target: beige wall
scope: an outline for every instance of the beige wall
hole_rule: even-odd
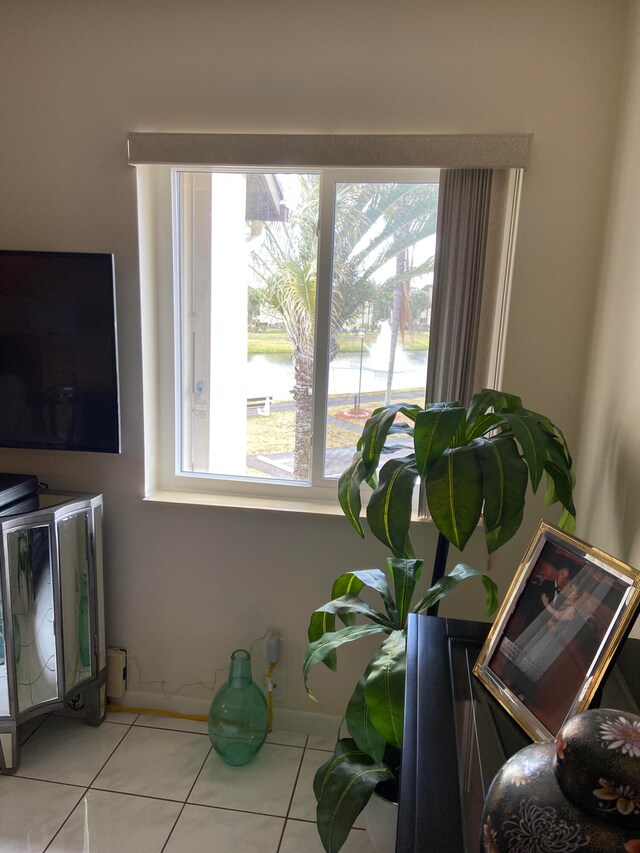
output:
[[[107,516],[108,631],[110,643],[126,646],[141,664],[143,681],[165,680],[167,691],[190,681],[209,681],[231,651],[276,625],[288,639],[288,706],[309,709],[298,676],[309,612],[325,600],[337,571],[383,563],[384,550],[368,540],[363,545],[343,519],[143,504],[141,365],[134,170],[126,164],[125,138],[128,131],[464,133],[533,132],[532,164],[525,177],[504,385],[564,426],[570,440],[576,439],[609,186],[620,86],[620,58],[626,26],[627,3],[601,0],[349,0],[243,0],[110,0],[100,3],[54,0],[0,3],[0,245],[7,248],[114,251],[117,270],[124,453],[120,456],[0,450],[0,470],[34,472],[53,486],[104,491]],[[497,578],[507,579],[534,530],[540,510],[536,505],[520,538],[494,561]],[[315,678],[325,711],[338,711],[350,687],[350,664],[339,678]],[[417,545],[429,557],[435,536],[423,525]],[[468,593],[456,613],[477,616],[481,608]],[[475,542],[466,560],[480,562],[483,548]],[[618,361],[598,381],[613,385]],[[620,309],[621,293],[610,314]]]
[[[619,138],[615,153],[615,168],[594,319],[593,335],[590,341],[590,358],[580,443],[583,475],[579,484],[579,496],[582,512],[580,530],[586,538],[635,566],[640,566],[640,519],[638,510],[640,498],[640,397],[638,382],[640,375],[640,244],[637,233],[640,221],[640,39],[640,4],[636,3],[630,20],[626,76]]]

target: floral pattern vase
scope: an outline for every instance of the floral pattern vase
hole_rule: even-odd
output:
[[[506,762],[494,779],[486,798],[482,822],[481,850],[487,853],[640,853],[640,717],[623,712],[606,709],[594,709],[577,715],[564,724],[555,741],[533,744],[523,749]]]

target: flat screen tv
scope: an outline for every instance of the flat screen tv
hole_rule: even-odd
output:
[[[0,447],[53,449],[120,453],[117,351],[113,254],[16,251],[0,250]]]

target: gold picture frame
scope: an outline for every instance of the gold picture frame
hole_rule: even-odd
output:
[[[472,672],[535,742],[554,738],[564,721],[588,707],[603,678],[621,641],[626,637],[640,599],[640,572],[625,563],[545,522],[541,522],[515,576]]]

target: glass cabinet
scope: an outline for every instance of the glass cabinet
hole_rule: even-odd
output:
[[[88,724],[97,725],[104,719],[106,667],[102,549],[102,496],[43,492],[38,497],[39,509],[30,512],[0,517],[0,773],[14,773],[19,763],[18,726],[32,717],[71,705],[75,708],[83,707]]]

